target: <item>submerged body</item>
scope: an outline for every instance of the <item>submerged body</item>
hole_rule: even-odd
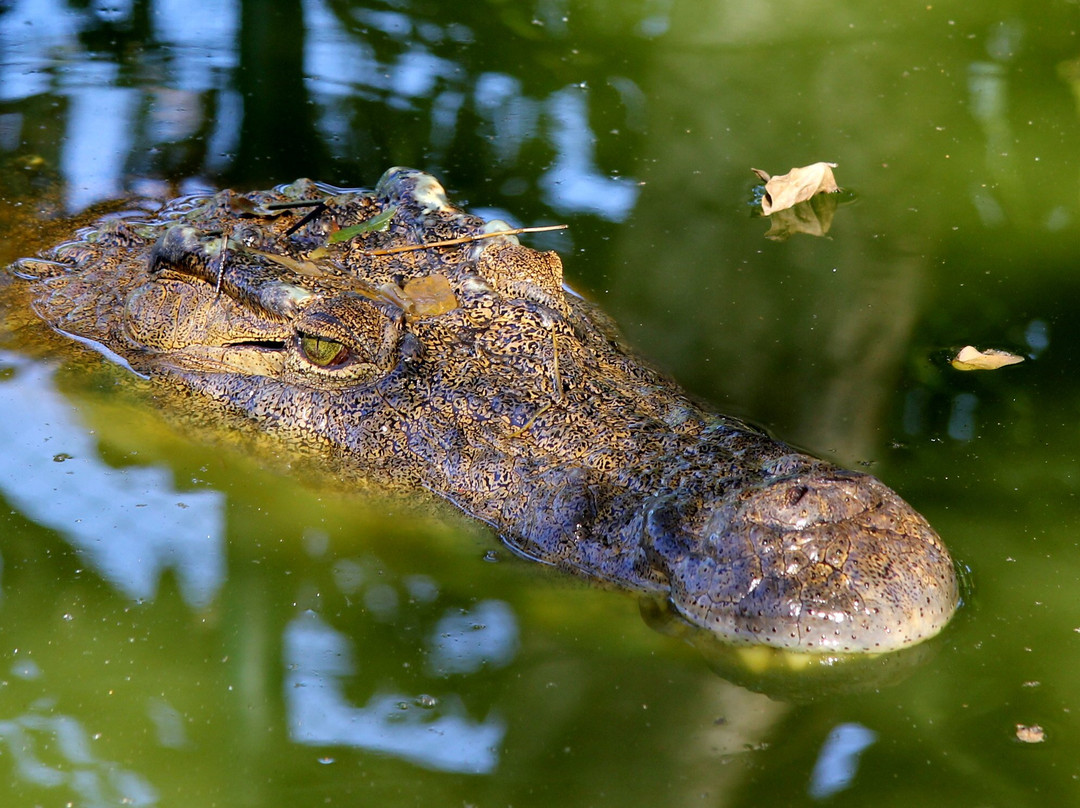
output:
[[[959,593],[953,562],[927,522],[880,481],[802,454],[742,422],[703,410],[672,382],[634,357],[604,314],[564,289],[559,257],[520,246],[502,222],[485,222],[451,207],[437,181],[422,172],[391,168],[372,192],[342,191],[302,180],[272,191],[175,200],[151,216],[132,213],[105,218],[70,241],[10,268],[29,284],[33,310],[54,329],[103,347],[144,375],[187,390],[274,432],[346,458],[375,482],[426,488],[493,526],[509,545],[526,556],[635,591],[664,595],[687,620],[730,640],[815,652],[889,651],[937,634],[955,610]]]

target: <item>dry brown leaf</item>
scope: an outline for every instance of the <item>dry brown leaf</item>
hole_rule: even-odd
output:
[[[771,177],[768,173],[758,169],[750,169],[765,182],[765,192],[761,201],[763,213],[768,216],[777,211],[788,209],[799,203],[807,200],[819,193],[836,193],[839,189],[831,169],[838,167],[836,163],[820,162],[810,165],[792,169],[785,175]]]
[[[993,370],[1009,365],[1017,364],[1024,361],[1024,357],[1004,351],[993,349],[981,351],[970,345],[961,349],[950,362],[955,369],[964,371],[977,370]]]

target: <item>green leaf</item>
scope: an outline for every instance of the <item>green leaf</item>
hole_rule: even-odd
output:
[[[396,206],[390,206],[370,219],[355,225],[343,228],[333,233],[329,239],[329,243],[339,243],[353,238],[364,233],[375,232],[382,232],[388,229],[391,220],[396,211]]]

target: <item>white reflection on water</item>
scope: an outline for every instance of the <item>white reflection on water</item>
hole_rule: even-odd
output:
[[[632,209],[638,196],[638,186],[627,178],[614,178],[605,176],[596,169],[594,150],[595,137],[588,123],[588,108],[584,91],[572,88],[566,88],[555,93],[548,99],[547,110],[553,129],[551,137],[557,152],[554,162],[541,179],[547,202],[559,211],[592,213],[613,221],[623,221]]]
[[[455,610],[443,616],[436,625],[430,641],[431,651],[428,660],[428,668],[437,675],[474,673],[484,667],[501,667],[512,661],[517,649],[517,624],[511,608],[503,601],[488,600],[478,603],[472,611]]]
[[[417,705],[414,697],[398,693],[376,693],[364,707],[355,707],[345,698],[343,680],[356,671],[347,638],[326,624],[311,611],[294,619],[286,628],[284,638],[286,674],[284,684],[290,736],[297,743],[319,746],[341,745],[389,754],[431,769],[477,774],[492,773],[498,764],[498,750],[505,733],[505,723],[492,715],[479,722],[469,719],[461,702],[443,696],[437,708],[425,709]]]
[[[395,13],[379,13],[358,9],[353,13],[363,24],[371,25],[407,45],[407,50],[397,55],[393,61],[381,62],[370,43],[343,29],[334,12],[321,0],[308,0],[302,5],[306,30],[304,67],[309,87],[317,96],[347,98],[356,93],[380,98],[392,108],[410,109],[414,100],[430,97],[439,82],[451,82],[460,70],[454,63],[437,56],[411,36],[413,24],[407,15]]]
[[[53,78],[48,69],[65,45],[77,40],[78,27],[76,18],[67,12],[66,4],[56,0],[37,0],[17,3],[0,17],[0,52],[13,67],[5,67],[0,85],[0,101],[11,101],[49,92]]]
[[[170,60],[169,69],[175,71],[176,86],[184,90],[203,91],[219,86],[221,71],[236,69],[240,61],[237,48],[240,10],[235,0],[200,0],[197,13],[193,13],[193,8],[189,0],[156,0],[152,5],[151,20],[155,40],[184,57]]]
[[[495,72],[484,72],[477,77],[473,89],[476,110],[488,123],[494,135],[493,146],[500,161],[517,162],[521,148],[539,128],[539,111],[535,102],[523,95],[520,79],[506,74]]]
[[[19,781],[43,788],[56,789],[67,788],[79,796],[78,805],[96,808],[119,805],[144,806],[155,804],[158,800],[157,792],[148,781],[136,772],[122,768],[115,762],[101,759],[94,752],[89,733],[77,718],[55,712],[51,700],[40,700],[23,713],[10,719],[0,719],[0,755],[11,761]]]
[[[66,181],[65,192],[65,208],[73,214],[99,201],[121,197],[124,193],[124,164],[133,144],[132,120],[140,100],[138,91],[110,86],[110,73],[115,72],[115,65],[104,63],[87,78],[88,85],[71,94],[69,114],[66,121],[65,146],[61,153],[61,169]]]
[[[828,798],[849,787],[855,776],[860,754],[877,740],[877,733],[857,723],[842,723],[833,728],[822,747],[812,772],[808,791],[811,797],[817,800]]]
[[[70,403],[54,388],[51,368],[7,352],[0,352],[0,370],[16,371],[0,384],[0,488],[5,498],[30,520],[56,531],[82,553],[82,557],[100,575],[132,599],[152,599],[163,571],[172,567],[186,602],[195,607],[205,606],[225,582],[223,494],[215,491],[177,491],[168,470],[155,467],[110,468],[99,457],[92,437],[74,417]]]

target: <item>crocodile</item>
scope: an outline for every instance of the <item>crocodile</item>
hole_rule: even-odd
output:
[[[452,205],[439,181],[425,172],[400,167],[387,170],[372,191],[339,188],[307,180],[252,193],[221,191],[106,215],[67,241],[8,267],[39,318],[60,334],[96,348],[154,383],[178,388],[216,412],[256,424],[260,432],[313,446],[354,463],[374,483],[430,491],[487,524],[518,554],[597,581],[663,600],[686,621],[726,641],[817,654],[883,653],[916,644],[938,633],[954,614],[960,599],[956,568],[942,541],[924,518],[877,478],[806,455],[746,422],[710,411],[633,352],[607,315],[565,286],[560,256],[524,246],[506,222],[484,220]]]

